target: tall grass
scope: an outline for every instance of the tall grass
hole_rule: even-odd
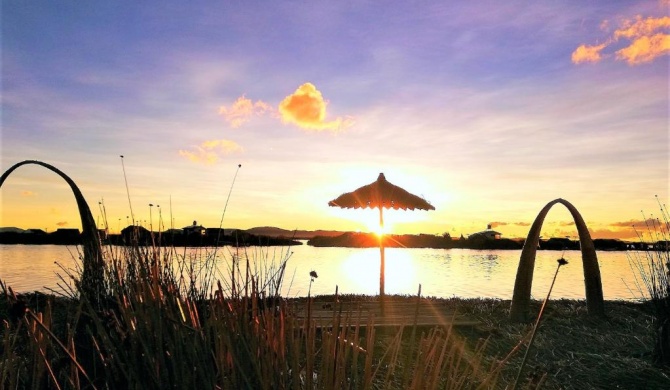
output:
[[[637,286],[639,290],[645,289],[648,294],[649,302],[653,307],[655,318],[655,343],[652,356],[655,364],[670,366],[670,214],[665,204],[660,203],[657,196],[657,202],[660,209],[660,216],[655,218],[651,215],[650,219],[643,215],[646,224],[639,229],[636,227],[640,241],[654,246],[642,251],[628,252],[629,263],[636,270],[639,277]]]
[[[0,388],[204,388],[239,389],[440,388],[453,389],[495,386],[498,378],[482,362],[482,347],[472,351],[451,328],[436,328],[408,339],[405,329],[379,337],[372,323],[362,325],[355,315],[333,308],[333,328],[317,328],[316,322],[296,315],[296,305],[312,305],[311,300],[287,300],[279,295],[289,255],[278,259],[257,259],[240,250],[229,256],[226,276],[215,271],[217,260],[204,251],[194,259],[173,248],[135,246],[105,248],[104,299],[101,309],[82,294],[70,298],[48,299],[39,310],[25,306],[9,287],[3,285],[4,307],[16,313],[2,323],[0,360]]]

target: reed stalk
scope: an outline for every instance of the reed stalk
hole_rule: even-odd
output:
[[[647,245],[646,249],[627,253],[629,263],[636,273],[636,283],[639,290],[653,309],[654,317],[654,337],[655,341],[652,355],[652,359],[655,364],[662,366],[670,366],[670,213],[665,205],[655,196],[660,210],[660,216],[655,218],[651,215],[648,219],[643,212],[644,226],[635,228],[642,245]]]
[[[557,260],[558,265],[551,283],[549,290],[540,310],[536,321],[533,327],[529,342],[521,364],[518,371],[512,387],[512,390],[516,389],[524,369],[533,343],[535,339],[535,336],[540,324],[546,305],[548,302],[559,271],[561,266],[569,264],[563,257]]]

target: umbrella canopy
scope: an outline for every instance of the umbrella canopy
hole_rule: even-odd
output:
[[[383,228],[383,208],[410,210],[418,209],[423,210],[435,210],[435,207],[422,198],[410,193],[402,188],[392,184],[387,181],[383,173],[380,173],[376,181],[370,184],[361,187],[352,192],[343,194],[328,203],[331,207],[350,208],[378,208],[380,217],[380,227]],[[383,236],[379,235],[379,241],[381,262],[380,265],[380,296],[384,297],[385,266],[385,262]]]
[[[434,210],[435,208],[423,198],[410,193],[402,188],[387,181],[383,173],[380,173],[376,181],[370,184],[361,187],[354,191],[343,194],[328,203],[330,206],[344,208],[387,208],[409,210],[419,209],[422,210]]]

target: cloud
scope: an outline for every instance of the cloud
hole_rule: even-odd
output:
[[[629,241],[640,241],[640,239],[647,241],[654,241],[662,239],[661,228],[661,222],[653,218],[615,222],[609,223],[605,228],[594,229],[588,228],[593,239],[599,238],[618,239]],[[560,234],[570,235],[569,231],[563,231]]]
[[[506,222],[491,222],[490,225],[492,229],[497,227],[500,226],[505,226],[509,224]]]
[[[324,99],[320,91],[311,83],[304,83],[292,94],[284,98],[280,103],[276,112],[267,102],[259,100],[254,102],[243,95],[236,100],[231,106],[221,106],[218,111],[233,128],[237,128],[250,121],[252,117],[269,114],[273,117],[278,117],[285,123],[292,123],[303,129],[320,131],[324,130],[337,131],[351,127],[354,120],[350,117],[343,118],[339,117],[330,121],[326,121],[326,111],[328,104]]]
[[[573,221],[566,222],[564,221],[562,222],[560,222],[560,226],[575,226],[575,222]]]
[[[216,163],[221,156],[242,152],[243,148],[235,142],[230,140],[221,139],[217,140],[208,140],[190,150],[179,150],[179,155],[188,159],[193,162],[210,165]]]
[[[513,225],[520,226],[530,226],[530,223],[526,222],[516,222],[512,224],[515,224]]]
[[[641,239],[647,241],[655,241],[662,239],[661,228],[661,223],[658,219],[652,218],[648,218],[645,220],[641,219],[637,220],[622,221],[609,223],[605,227],[596,229],[589,228],[590,235],[594,239],[598,238],[619,239],[629,241],[638,241]],[[571,237],[576,235],[576,230],[567,230],[557,229],[551,234],[544,235],[559,237],[569,236]],[[574,225],[574,222],[562,222],[558,225],[565,227]]]
[[[635,39],[631,45],[616,52],[616,58],[620,60],[624,60],[630,65],[635,65],[650,62],[661,55],[670,53],[670,35],[658,33],[650,37],[645,36]]]
[[[606,44],[602,44],[596,46],[580,45],[572,54],[572,62],[576,64],[587,62],[592,62],[594,63],[600,61],[601,59],[600,51],[606,47]]]
[[[56,225],[60,227],[63,227],[68,225],[68,222],[66,221],[60,221],[62,222],[57,222]]]
[[[634,229],[630,228],[631,229],[621,229],[617,230],[605,229],[601,229],[595,230],[589,229],[590,234],[593,239],[603,238],[612,239],[618,239],[630,241],[633,241],[639,238],[637,234]]]
[[[657,18],[649,17],[645,19],[638,15],[634,21],[628,20],[623,21],[622,27],[614,32],[614,38],[618,39],[622,37],[632,39],[651,35],[659,29],[670,28],[670,17],[666,16],[661,18]]]
[[[623,227],[628,228],[635,227],[639,228],[642,227],[658,225],[659,221],[653,218],[648,218],[645,220],[632,220],[620,222],[615,222],[610,224],[610,226],[615,227]]]
[[[270,105],[262,101],[258,100],[254,103],[243,95],[236,100],[230,107],[222,106],[219,108],[219,112],[230,125],[232,128],[237,128],[249,121],[252,116],[260,116],[271,110]]]
[[[24,197],[32,197],[38,195],[34,192],[29,190],[25,190],[21,192],[21,196]]]
[[[320,91],[311,83],[305,83],[298,88],[294,93],[286,97],[279,105],[279,112],[284,123],[292,123],[304,129],[320,131],[325,130],[337,131],[350,127],[353,123],[351,118],[343,119],[339,117],[337,119],[330,121],[325,120],[328,102],[324,100]]]
[[[621,40],[629,40],[629,45],[614,52],[616,60],[626,61],[630,65],[636,65],[650,62],[661,56],[670,54],[670,36],[667,32],[670,28],[670,17],[666,16],[657,18],[651,17],[644,18],[639,15],[633,20],[624,20],[619,27],[605,43],[593,46],[582,44],[572,53],[572,62],[576,64],[587,62],[598,62],[604,57],[600,53],[607,47]],[[610,25],[605,20],[601,25],[601,29]]]

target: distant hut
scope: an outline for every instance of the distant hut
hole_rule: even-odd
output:
[[[130,225],[125,228],[121,230],[121,235],[122,243],[128,245],[145,245],[151,242],[151,233],[145,228],[141,226]]]
[[[54,232],[49,234],[51,240],[56,244],[69,245],[80,244],[81,239],[79,230],[75,228],[59,228]]]
[[[24,234],[32,234],[40,236],[44,236],[47,235],[46,231],[45,231],[41,229],[33,228],[34,229],[29,229],[24,231]]]
[[[194,220],[192,225],[182,228],[183,233],[187,236],[194,236],[192,235],[201,236],[205,236],[206,232],[206,228],[201,225],[198,225],[196,220]]]
[[[491,224],[487,224],[487,229],[479,232],[474,233],[469,235],[468,240],[500,240],[502,237],[502,233],[493,230]]]
[[[18,243],[29,244],[45,244],[50,243],[48,234],[43,229],[28,229],[19,234],[18,239],[19,237]]]
[[[653,249],[659,251],[670,251],[670,241],[666,240],[659,240],[653,245]]]

